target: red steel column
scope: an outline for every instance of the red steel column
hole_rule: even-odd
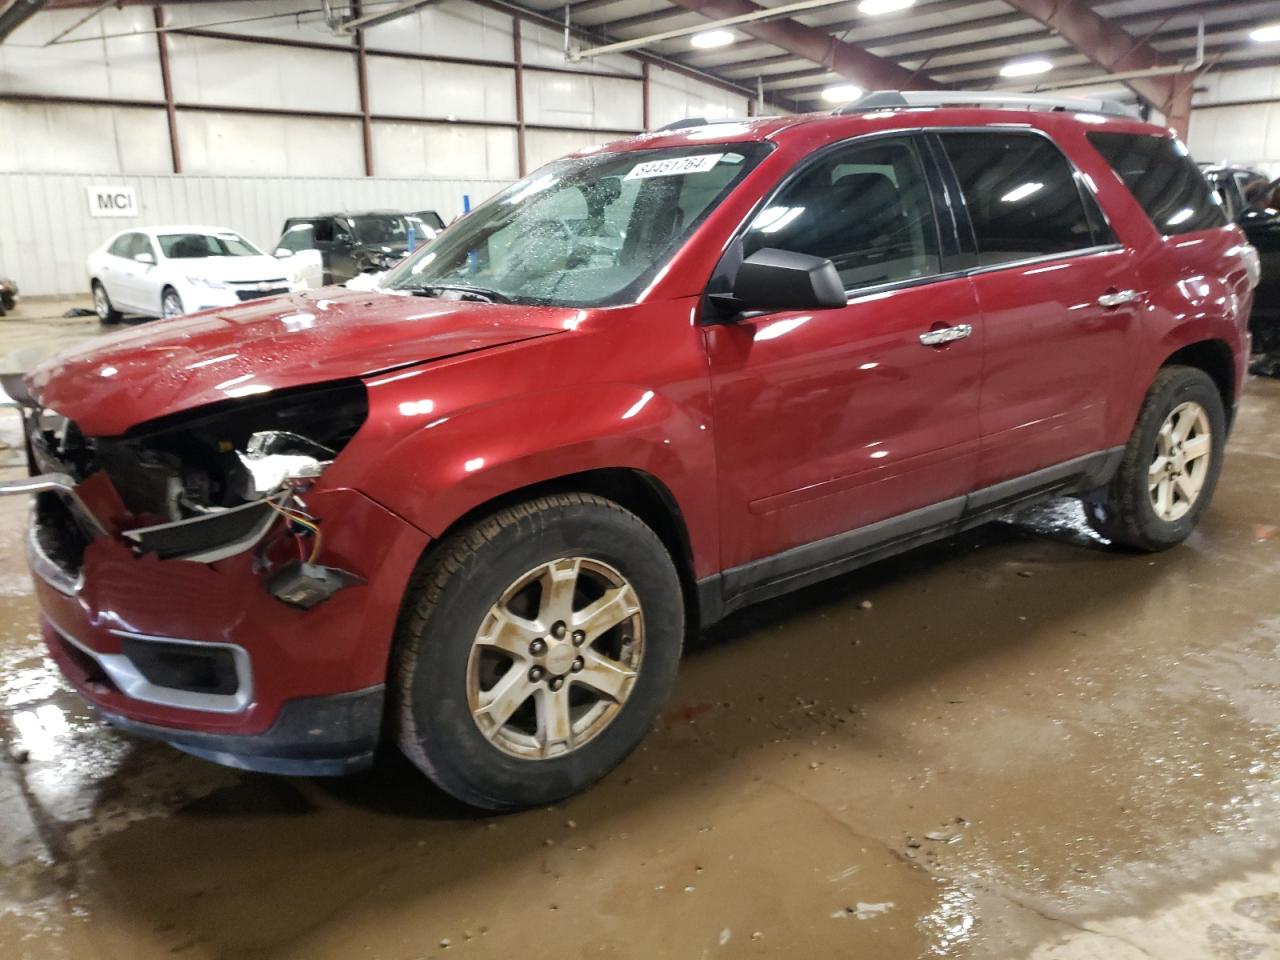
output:
[[[162,82],[167,116],[171,153],[172,172],[179,175],[182,171],[179,137],[176,119],[176,110],[171,77],[167,37],[163,29],[165,25],[165,16],[161,4],[156,4],[153,9]]]
[[[651,68],[650,64],[647,60],[642,62],[642,129],[648,131],[651,125],[650,84],[650,76]]]
[[[518,176],[523,178],[527,172],[524,96],[524,74],[522,48],[521,18],[513,15],[512,21],[515,103],[517,142]]]
[[[357,77],[362,126],[362,135],[365,177],[374,176],[374,165],[372,139],[372,119],[368,89],[366,43],[364,29],[356,29]],[[361,5],[359,0],[352,0],[352,15],[358,18],[361,14]]]

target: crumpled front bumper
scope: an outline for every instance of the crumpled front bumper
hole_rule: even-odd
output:
[[[52,549],[39,509],[34,509],[27,545],[46,642],[56,663],[75,688],[113,724],[220,763],[277,773],[326,774],[347,772],[368,762],[380,736],[383,694],[394,627],[407,581],[428,541],[425,534],[359,492],[346,488],[311,491],[306,503],[325,531],[322,560],[353,572],[361,579],[310,611],[280,602],[264,585],[272,572],[261,550],[248,549],[210,563],[158,558],[115,534],[100,532],[85,545],[78,570]],[[48,489],[38,495],[76,504],[74,489]]]

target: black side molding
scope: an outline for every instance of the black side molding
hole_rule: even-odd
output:
[[[700,624],[705,627],[738,609],[844,573],[988,522],[998,513],[1040,502],[1053,496],[1087,492],[1108,483],[1117,470],[1125,448],[1117,447],[1076,458],[958,497],[744,564],[700,580],[697,585]]]

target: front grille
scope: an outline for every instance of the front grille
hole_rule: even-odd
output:
[[[282,287],[263,290],[248,290],[240,289],[236,290],[236,295],[241,302],[268,297],[284,294],[289,292],[287,287]]]
[[[288,282],[285,278],[275,278],[262,281],[228,281],[229,286],[233,289],[241,302],[288,293],[289,289]]]

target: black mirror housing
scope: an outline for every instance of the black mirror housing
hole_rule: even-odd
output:
[[[732,296],[733,305],[739,312],[838,308],[848,305],[843,284],[834,265],[829,259],[773,248],[763,248],[743,260],[735,277]]]

